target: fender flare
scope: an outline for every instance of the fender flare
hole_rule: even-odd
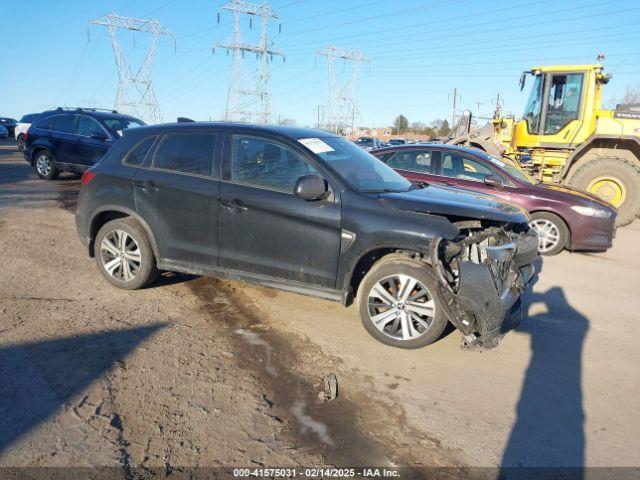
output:
[[[90,217],[89,228],[89,237],[90,239],[89,250],[92,255],[92,246],[98,230],[94,228],[95,222],[99,215],[106,212],[116,212],[124,214],[133,218],[140,223],[150,240],[153,252],[157,260],[159,259],[159,253],[156,240],[152,230],[147,222],[136,212],[130,208],[119,205],[106,204],[99,207],[93,211]]]

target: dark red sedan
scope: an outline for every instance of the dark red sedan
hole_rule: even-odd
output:
[[[410,180],[447,185],[494,195],[522,206],[531,214],[530,226],[537,231],[539,238],[539,252],[544,255],[554,255],[566,248],[570,250],[604,251],[611,247],[615,232],[616,208],[588,194],[559,185],[543,184],[530,177],[526,173],[494,156],[473,148],[438,144],[394,146],[370,152]]]

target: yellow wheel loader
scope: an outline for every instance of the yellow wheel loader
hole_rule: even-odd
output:
[[[473,146],[510,159],[530,174],[544,182],[564,183],[577,189],[591,193],[612,204],[618,209],[618,225],[630,224],[636,216],[640,216],[640,104],[618,105],[615,110],[602,110],[602,88],[611,77],[604,73],[602,64],[590,65],[568,65],[535,67],[523,73],[520,82],[521,91],[530,75],[534,79],[522,119],[518,121],[511,117],[503,117],[499,105],[492,121],[478,130],[470,131],[470,114],[464,116],[445,143]]]

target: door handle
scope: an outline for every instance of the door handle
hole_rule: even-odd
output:
[[[221,205],[227,208],[234,210],[247,211],[248,209],[247,207],[242,204],[239,200],[235,199],[221,199],[220,201]]]
[[[134,182],[134,187],[138,188],[145,192],[154,192],[158,191],[159,188],[154,182],[150,181],[137,181],[139,182]]]

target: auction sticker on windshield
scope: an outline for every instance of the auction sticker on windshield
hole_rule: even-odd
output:
[[[319,154],[327,152],[334,151],[334,149],[328,145],[319,138],[307,138],[303,139],[299,139],[298,141],[314,153]]]

